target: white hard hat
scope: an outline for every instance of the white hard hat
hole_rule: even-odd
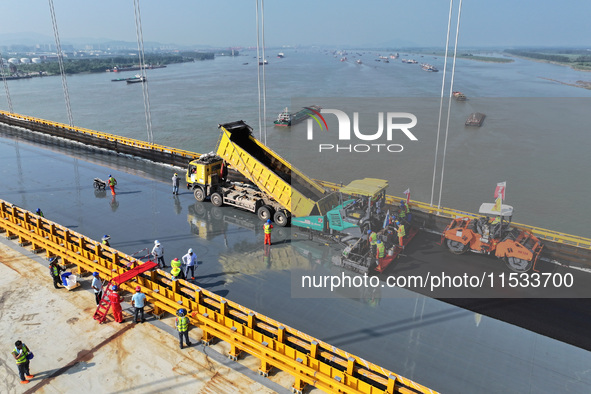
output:
[[[188,248],[188,253],[193,253],[193,251],[191,247],[189,250]]]
[[[156,245],[160,245],[160,242],[157,240],[155,240],[154,243]]]

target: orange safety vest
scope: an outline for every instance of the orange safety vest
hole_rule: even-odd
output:
[[[405,228],[403,224],[400,224],[397,230],[397,233],[399,237],[404,237],[406,235]]]

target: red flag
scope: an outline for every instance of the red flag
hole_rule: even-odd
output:
[[[499,197],[500,196],[503,201],[505,198],[506,182],[497,183],[497,185],[495,190],[494,197],[495,199]]]
[[[406,199],[406,203],[409,204],[410,200],[410,189],[408,189],[404,191],[404,195],[405,194],[407,198]]]

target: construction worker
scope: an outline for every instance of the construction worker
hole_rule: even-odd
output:
[[[144,316],[144,308],[145,304],[146,296],[145,294],[141,292],[141,287],[136,285],[135,293],[132,297],[131,301],[132,305],[135,309],[135,320],[134,318],[135,323],[142,323],[145,321]],[[141,314],[141,319],[139,318]]]
[[[171,194],[176,195],[178,195],[179,186],[180,182],[180,178],[179,178],[177,173],[174,173],[173,178],[172,176],[173,193]]]
[[[34,378],[34,375],[30,374],[29,367],[30,359],[32,359],[33,353],[22,341],[18,340],[15,343],[15,347],[12,353],[17,365],[20,379],[21,379],[21,384],[26,384],[30,382],[29,379]]]
[[[187,346],[192,346],[192,343],[189,341],[188,332],[189,319],[186,315],[187,311],[183,308],[182,308],[177,311],[177,317],[175,321],[175,326],[177,329],[179,338],[180,348],[183,349],[183,336]]]
[[[44,217],[44,215],[40,208],[37,208],[36,210],[36,214],[41,217]]]
[[[171,275],[173,276],[173,280],[180,279],[184,279],[181,268],[181,260],[180,262],[178,258],[176,258],[171,261],[171,268],[172,266]]]
[[[115,187],[117,184],[117,182],[115,178],[111,176],[110,174],[107,182],[111,190],[113,196],[115,196],[116,195],[115,191]]]
[[[114,320],[119,323],[123,323],[122,312],[121,304],[120,304],[123,299],[119,293],[117,285],[113,285],[111,289],[112,289],[112,293],[109,294],[109,302],[110,300],[112,311],[113,309]]]
[[[377,238],[377,233],[374,232],[370,229],[367,230],[368,239],[369,255],[372,261],[376,254]]]
[[[102,287],[102,282],[101,280],[98,272],[93,272],[93,278],[91,284],[91,288],[92,286],[95,295],[95,299],[97,306],[99,305],[100,301],[102,298],[103,292]]]
[[[399,218],[406,221],[409,224],[412,218],[412,215],[408,206],[403,199],[400,202],[400,207],[398,215]]]
[[[264,245],[271,245],[271,234],[273,227],[269,218],[263,226],[264,230]]]
[[[222,163],[220,170],[220,179],[223,183],[227,178],[228,172],[228,165],[225,160]]]
[[[182,272],[180,267],[175,267],[171,269],[171,273],[172,279],[173,280],[183,279],[181,277],[181,274]]]
[[[163,254],[163,248],[158,240],[154,240],[154,246],[151,253],[158,264],[158,266],[162,268],[166,268],[166,267]]]
[[[404,248],[404,238],[406,234],[405,227],[401,222],[397,220],[395,223],[397,227],[397,233],[399,241],[399,246],[403,248]]]
[[[376,255],[376,259],[378,259],[378,263],[379,265],[379,260],[385,257],[385,247],[384,243],[380,240],[377,240],[376,243],[376,248],[377,250]]]
[[[183,264],[185,265],[185,278],[189,280],[189,271],[191,271],[191,275],[190,279],[192,280],[196,279],[194,277],[195,267],[197,264],[197,257],[195,253],[194,254],[193,249],[189,248],[187,254],[182,257]]]
[[[55,256],[49,259],[49,270],[50,274],[53,279],[53,284],[56,289],[60,289],[64,287],[60,276],[61,272],[65,271],[65,268],[61,266],[57,263],[59,257]]]
[[[110,235],[104,235],[102,238],[102,244],[106,246],[109,246],[110,248],[110,244],[108,240],[111,238]]]

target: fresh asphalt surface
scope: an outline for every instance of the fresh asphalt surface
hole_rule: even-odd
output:
[[[334,252],[329,247],[300,236],[293,237],[289,228],[275,230],[271,254],[264,256],[262,225],[254,215],[228,207],[217,208],[208,203],[198,203],[189,191],[182,189],[179,196],[173,196],[170,179],[175,169],[135,159],[65,146],[47,146],[1,137],[2,183],[0,198],[29,210],[42,209],[46,217],[96,240],[105,234],[111,234],[111,246],[129,254],[145,255],[157,238],[164,246],[166,261],[183,256],[189,247],[195,250],[201,263],[198,268],[196,283],[204,288],[433,389],[448,393],[501,392],[586,392],[591,382],[587,366],[591,363],[588,299],[523,299],[528,296],[568,296],[585,297],[591,281],[586,273],[571,271],[576,286],[570,292],[500,288],[469,289],[462,293],[438,293],[438,297],[450,297],[443,302],[405,290],[385,287],[355,289],[352,294],[342,290],[324,292],[321,298],[308,298],[314,294],[301,288],[301,275],[342,275],[342,271],[329,263]],[[421,232],[398,261],[381,276],[439,274],[457,275],[508,274],[502,262],[490,257],[469,254],[455,257],[438,244],[439,237]],[[91,185],[94,177],[106,179],[110,173],[118,180],[117,195],[113,200],[109,192],[96,192]],[[565,269],[547,263],[540,266],[542,271],[565,273]],[[424,294],[433,295],[428,289],[421,289]]]

